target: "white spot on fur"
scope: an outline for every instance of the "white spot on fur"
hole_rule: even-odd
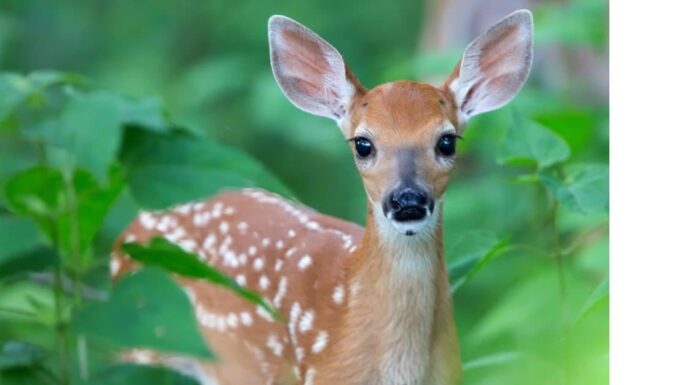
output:
[[[273,302],[274,306],[279,307],[283,299],[287,292],[287,277],[283,276],[282,278],[281,276],[278,286],[278,291],[275,296],[273,300]]]
[[[297,248],[295,247],[288,249],[286,253],[285,252],[285,257],[288,258],[292,256],[297,250]]]
[[[271,242],[269,238],[263,238],[261,242],[262,247],[266,248],[267,247],[269,246]]]
[[[114,257],[112,257],[109,264],[110,268],[110,272],[112,276],[116,275],[116,274],[120,269],[121,264],[120,260]]]
[[[231,328],[236,328],[238,325],[238,318],[236,314],[231,312],[227,315],[226,319],[227,325]]]
[[[290,229],[288,232],[288,237],[290,238],[294,238],[296,236],[296,232],[294,230]]]
[[[301,362],[304,357],[304,352],[303,348],[298,346],[295,350],[296,361],[299,362]]]
[[[312,259],[309,255],[305,255],[299,260],[298,264],[298,268],[299,266],[300,270],[304,270],[312,264]]]
[[[248,229],[248,225],[246,222],[242,221],[237,224],[237,229],[238,229],[240,233],[244,234],[246,233]]]
[[[278,240],[275,245],[276,249],[280,250],[281,249],[284,247],[284,242],[282,240]]]
[[[344,299],[345,293],[344,289],[342,285],[337,285],[334,289],[332,296],[333,302],[337,304],[342,304]]]
[[[259,285],[261,289],[261,290],[265,290],[269,288],[270,283],[269,279],[264,275],[262,275],[259,280]]]
[[[314,381],[314,378],[316,374],[316,370],[314,368],[310,367],[307,371],[305,375],[305,378],[304,385],[313,385]]]
[[[157,222],[153,215],[148,212],[141,212],[139,216],[139,221],[144,228],[148,230],[152,230],[155,226]]]
[[[246,279],[244,275],[240,274],[235,277],[235,281],[241,286],[245,286],[246,284]]]
[[[251,256],[252,256],[256,255],[257,251],[257,248],[254,246],[250,246],[248,250],[248,254]]]
[[[274,269],[277,273],[278,272],[282,269],[283,264],[283,260],[279,259],[277,259],[275,265]]]
[[[270,334],[268,337],[266,345],[272,352],[275,356],[280,357],[282,356],[283,348],[283,344],[279,341],[277,336],[274,334]]]
[[[318,332],[318,334],[314,343],[312,346],[312,353],[317,354],[324,350],[326,348],[328,341],[328,333],[323,330]]]
[[[306,310],[300,319],[299,324],[299,331],[304,334],[305,333],[312,329],[314,318],[314,312],[311,310]]]
[[[226,221],[222,221],[219,225],[219,229],[220,233],[224,235],[225,233],[226,235],[229,230],[229,225]]]
[[[264,264],[264,260],[260,257],[254,260],[253,267],[255,271],[261,271],[263,268]]]
[[[245,312],[240,313],[240,315],[241,323],[246,326],[251,326],[253,323],[253,319],[250,313],[245,311]]]

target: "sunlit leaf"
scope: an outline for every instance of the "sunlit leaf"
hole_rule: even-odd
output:
[[[537,165],[537,169],[543,169],[567,159],[570,155],[570,149],[563,139],[556,133],[534,121],[528,119],[524,117],[519,112],[515,112],[512,126],[507,129],[505,136],[498,152],[498,161],[502,163],[530,162]]]
[[[190,136],[183,133],[159,134],[134,129],[129,131],[121,157],[126,167],[127,180],[134,198],[141,204],[149,208],[164,208],[179,202],[193,200],[212,195],[226,189],[259,186],[282,194],[291,195],[288,189],[259,163],[242,151],[204,139]]]
[[[558,200],[562,204],[569,209],[584,214],[590,214],[604,212],[608,211],[609,199],[609,169],[607,165],[601,164],[589,164],[573,167],[569,167],[566,177],[562,180],[549,173],[541,173],[540,178],[546,187]]]
[[[144,245],[136,243],[127,243],[122,246],[123,250],[132,258],[148,266],[162,267],[167,270],[187,277],[205,280],[230,289],[251,302],[261,306],[278,317],[275,310],[258,294],[241,286],[233,279],[200,260],[196,255],[187,252],[163,238],[159,237],[153,237],[148,245]]]
[[[166,273],[160,270],[144,269],[132,274],[117,282],[109,299],[105,302],[93,302],[82,308],[75,316],[73,324],[76,331],[109,342],[118,347],[147,347],[169,352],[173,352],[211,358],[212,354],[208,348],[198,328],[196,319],[186,294]]]

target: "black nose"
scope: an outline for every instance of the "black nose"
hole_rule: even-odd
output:
[[[418,189],[410,187],[406,187],[393,192],[389,200],[389,207],[393,215],[393,219],[397,221],[413,221],[423,219],[426,215],[430,199],[426,193]]]

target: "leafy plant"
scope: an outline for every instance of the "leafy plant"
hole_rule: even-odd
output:
[[[184,200],[198,199],[224,190],[259,185],[291,196],[289,189],[250,156],[241,151],[172,127],[167,116],[153,99],[134,100],[109,92],[80,86],[74,76],[51,72],[26,75],[3,74],[0,79],[4,93],[1,105],[7,140],[32,152],[34,162],[1,175],[0,235],[6,240],[1,249],[0,271],[13,272],[0,285],[11,286],[23,281],[51,284],[53,295],[48,304],[30,294],[22,305],[11,297],[0,299],[0,322],[38,323],[55,333],[55,344],[32,345],[29,341],[7,341],[0,352],[1,376],[12,381],[71,382],[76,378],[81,382],[107,383],[128,378],[188,382],[164,368],[141,369],[126,365],[112,365],[120,349],[141,347],[208,358],[214,357],[199,332],[189,300],[181,289],[161,270],[145,269],[124,278],[113,287],[90,287],[95,276],[101,276],[107,259],[95,243],[104,237],[110,245],[117,234],[104,225],[122,199],[133,199],[136,208],[162,208]],[[209,281],[225,286],[277,316],[274,310],[258,295],[163,239],[155,238],[148,246],[128,244],[123,247],[135,260],[178,274]]]

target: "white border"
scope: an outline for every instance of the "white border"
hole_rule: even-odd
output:
[[[610,5],[611,157],[611,385],[653,384],[657,385],[696,384],[696,218],[696,66],[696,21],[691,2],[670,0],[655,2],[639,2],[628,0],[611,0]]]

